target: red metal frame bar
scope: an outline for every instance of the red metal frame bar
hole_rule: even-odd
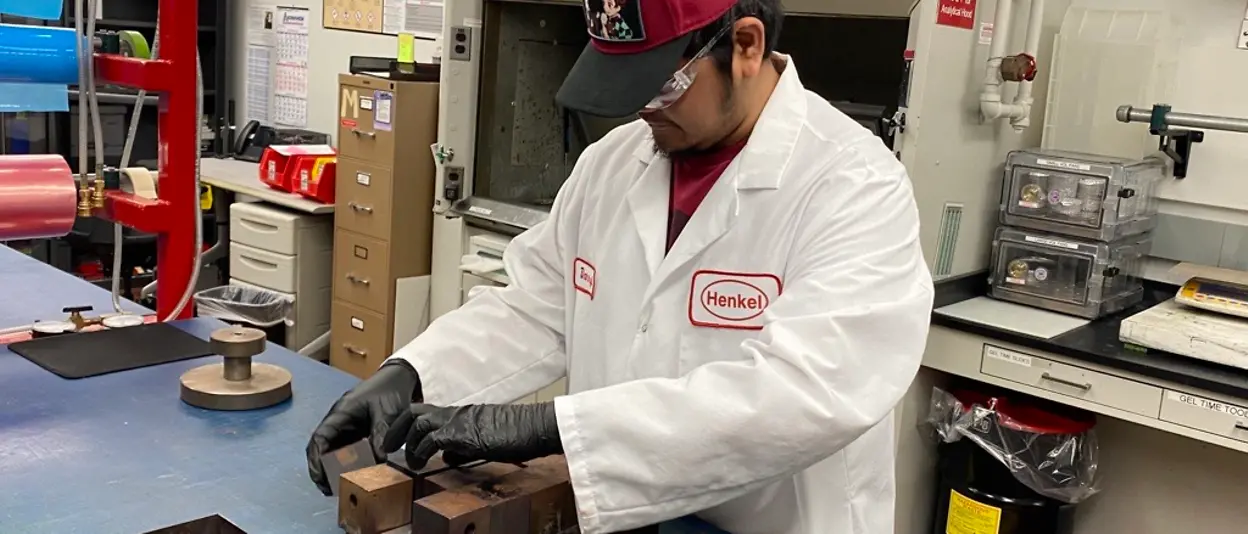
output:
[[[197,80],[198,0],[159,0],[159,59],[144,60],[108,54],[95,54],[95,68],[98,81],[159,93],[159,142],[158,199],[154,200],[116,191],[107,191],[104,211],[100,216],[140,231],[157,235],[157,316],[162,319],[170,316],[189,284],[196,265],[196,205],[199,193],[194,178],[196,158],[198,154],[197,131],[201,124],[197,109]],[[189,303],[175,319],[187,319],[193,315],[193,305]]]

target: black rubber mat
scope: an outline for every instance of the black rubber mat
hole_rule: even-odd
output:
[[[83,378],[173,362],[212,354],[208,342],[167,324],[154,323],[138,326],[36,339],[10,344],[9,349],[45,369],[67,379]]]

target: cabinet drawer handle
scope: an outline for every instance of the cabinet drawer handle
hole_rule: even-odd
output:
[[[357,348],[349,344],[343,344],[344,349],[350,354],[362,357],[367,357],[367,351],[362,349]]]
[[[252,230],[256,232],[269,233],[275,233],[279,230],[279,226],[244,218],[240,218],[239,221],[241,226],[251,227]]]
[[[376,132],[367,132],[357,129],[359,128],[354,128],[350,130],[354,135],[369,138],[376,138]]]
[[[362,285],[367,286],[370,284],[369,279],[361,278],[353,274],[349,274],[345,276],[347,280],[353,283]]]
[[[353,210],[357,212],[369,213],[370,215],[374,211],[372,207],[360,205],[353,201],[348,203],[348,206]]]
[[[249,256],[241,256],[240,254],[239,258],[242,263],[252,265],[254,269],[263,270],[275,270],[279,267],[277,263],[260,260]]]
[[[1088,383],[1079,383],[1055,377],[1046,372],[1042,374],[1041,379],[1063,385],[1082,390],[1087,391],[1092,388],[1092,384]]]

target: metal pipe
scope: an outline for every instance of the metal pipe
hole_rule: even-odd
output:
[[[1170,112],[1165,115],[1165,125],[1180,128],[1248,133],[1248,119],[1175,112]],[[1152,111],[1127,105],[1119,107],[1116,114],[1118,121],[1125,123],[1137,122],[1151,123],[1152,117]]]
[[[250,356],[246,357],[228,357],[224,357],[223,375],[226,381],[244,381],[250,379],[252,375],[252,359]]]

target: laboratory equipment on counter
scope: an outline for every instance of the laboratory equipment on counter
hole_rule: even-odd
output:
[[[990,279],[990,295],[995,298],[1089,319],[1118,311],[1140,302],[1144,290],[1138,271],[1152,244],[1149,236],[1139,236],[1112,243],[1094,242],[1021,229],[1002,227],[997,230],[993,243],[992,268]]]
[[[1002,202],[1000,208],[1000,222],[1006,225],[1107,242],[1151,231],[1156,225],[1157,203],[1155,191],[1166,170],[1166,163],[1157,157],[1137,161],[1070,152],[1045,150],[1022,150],[1013,152],[1007,157]]]
[[[223,356],[223,362],[194,368],[181,375],[181,399],[188,404],[210,410],[250,410],[264,408],[286,401],[292,394],[291,382],[293,376],[285,369],[273,364],[253,362],[253,357],[265,352],[266,336],[263,330],[238,326],[215,330],[210,337],[210,346],[213,353]]]
[[[1248,285],[1241,284],[1204,278],[1192,278],[1178,292],[1175,300],[1181,304],[1214,312],[1248,319]]]
[[[1237,368],[1248,370],[1248,276],[1240,271],[1180,264],[1171,271],[1170,276],[1184,274],[1191,277],[1178,291],[1175,298],[1122,320],[1118,338],[1125,343]]]

